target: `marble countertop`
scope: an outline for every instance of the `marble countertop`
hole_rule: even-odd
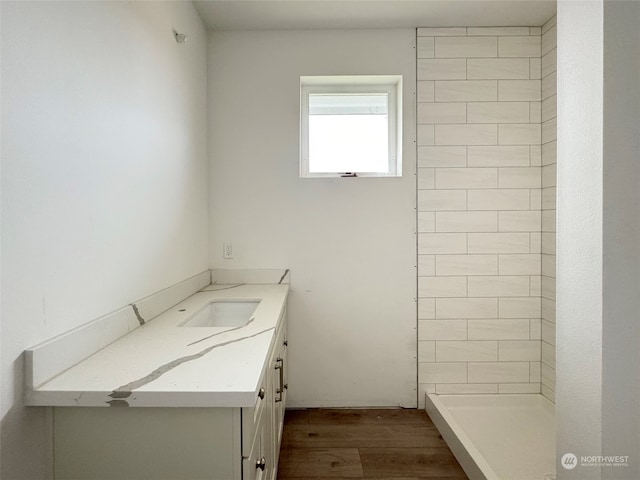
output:
[[[249,407],[254,405],[260,388],[270,346],[274,340],[277,323],[286,307],[288,285],[247,284],[243,285],[210,285],[86,359],[29,392],[29,404],[52,406],[141,407]],[[209,302],[219,300],[260,300],[250,322],[243,327],[178,327],[187,318],[206,306]]]

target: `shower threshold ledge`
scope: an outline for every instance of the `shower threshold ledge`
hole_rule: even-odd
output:
[[[426,411],[440,432],[464,470],[471,480],[554,480],[556,475],[555,405],[539,394],[459,395],[446,395],[426,394]]]

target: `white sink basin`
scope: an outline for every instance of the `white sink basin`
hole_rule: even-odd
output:
[[[255,310],[260,302],[259,300],[249,300],[245,301],[215,301],[208,304],[203,308],[178,325],[180,327],[240,327],[246,325],[250,320]]]

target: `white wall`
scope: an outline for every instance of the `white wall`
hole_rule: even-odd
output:
[[[635,1],[617,2],[605,1],[604,6],[604,116],[603,149],[605,165],[603,187],[604,191],[603,314],[603,451],[607,454],[630,455],[630,468],[603,468],[603,478],[625,480],[631,478],[640,478],[640,418],[637,406],[640,401],[640,350],[637,345],[640,334],[640,52],[640,3]]]
[[[638,440],[640,429],[637,404],[640,392],[638,348],[640,304],[638,293],[640,288],[640,173],[638,158],[640,147],[640,41],[637,27],[640,20],[640,4],[633,2],[561,1],[558,5],[558,169],[557,373],[558,460],[566,453],[577,454],[579,466],[569,471],[558,465],[558,479],[634,479],[639,477],[640,450]],[[590,467],[580,465],[581,456],[610,455],[629,456],[629,467]]]
[[[38,479],[50,476],[48,422],[45,408],[22,408],[22,350],[195,274],[207,268],[206,31],[190,2],[2,2],[2,397],[2,479]],[[189,42],[179,46],[173,38],[172,27],[189,35]]]
[[[287,267],[291,269],[292,289],[289,306],[290,365],[290,406],[331,406],[416,405],[416,396],[415,143],[415,30],[403,30],[232,32],[217,32],[210,34],[209,52],[210,184],[211,266],[215,268],[256,268]],[[298,159],[299,79],[300,75],[404,74],[404,153],[402,178],[300,179]],[[233,242],[234,260],[222,260],[222,242]]]

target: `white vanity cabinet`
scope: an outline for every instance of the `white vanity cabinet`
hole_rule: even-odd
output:
[[[286,310],[279,319],[265,365],[259,392],[252,407],[54,407],[54,459],[56,480],[91,480],[95,479],[130,480],[275,480],[286,400],[287,362]]]

